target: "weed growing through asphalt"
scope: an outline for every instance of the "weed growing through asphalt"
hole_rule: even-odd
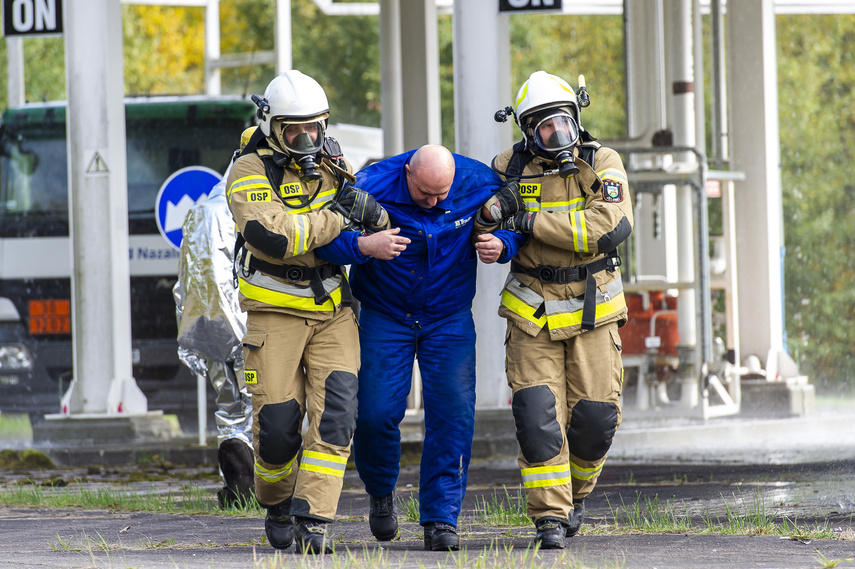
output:
[[[630,504],[626,504],[621,496],[621,506],[614,509],[609,501],[609,507],[616,526],[622,525],[628,529],[658,532],[663,533],[677,533],[690,531],[692,527],[691,521],[684,515],[678,515],[675,509],[673,500],[669,500],[666,504],[660,504],[658,496],[642,499],[641,492],[636,492],[636,501]]]
[[[492,542],[490,546],[482,550],[462,550],[458,552],[450,552],[441,560],[437,561],[436,566],[452,568],[483,569],[582,569],[592,567],[576,555],[571,557],[569,552],[561,552],[553,557],[544,555],[536,548],[517,549]],[[414,566],[413,562],[407,562],[406,556],[397,562],[389,561],[388,552],[377,547],[365,547],[360,550],[338,551],[330,555],[303,555],[296,559],[294,555],[277,551],[273,555],[261,557],[255,552],[253,562],[253,569],[399,569]],[[625,559],[615,559],[611,564],[597,566],[605,569],[619,569],[625,566]],[[425,569],[430,566],[417,561],[415,567]]]
[[[520,488],[512,495],[504,485],[504,496],[493,494],[489,500],[486,497],[482,499],[476,498],[474,517],[486,525],[503,527],[508,526],[528,526],[534,524],[527,514],[527,500],[524,492]]]
[[[855,562],[855,558],[837,559],[829,559],[818,550],[817,551],[817,562],[822,569],[829,569],[833,568],[842,563],[850,563]]]
[[[399,502],[399,510],[403,515],[404,519],[409,522],[418,523],[420,520],[420,512],[419,501],[414,491],[405,498],[398,498]]]

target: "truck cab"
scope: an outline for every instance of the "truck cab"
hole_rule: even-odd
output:
[[[69,234],[66,108],[65,102],[47,102],[6,109],[0,120],[0,412],[27,413],[34,422],[43,420],[45,414],[60,412],[60,401],[72,378],[71,308],[70,301],[71,249]],[[196,426],[196,382],[189,369],[178,359],[175,303],[172,291],[177,278],[178,250],[160,233],[155,206],[160,188],[173,173],[190,166],[202,166],[223,174],[238,144],[242,131],[254,122],[256,107],[252,102],[236,97],[183,96],[179,97],[138,97],[125,99],[133,375],[148,401],[148,409],[177,415],[184,431],[191,432]],[[211,413],[216,407],[210,390],[207,404]]]

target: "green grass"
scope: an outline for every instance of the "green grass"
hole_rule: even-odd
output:
[[[223,514],[243,516],[261,514],[261,509],[255,500],[251,499],[225,510],[219,508],[216,497],[201,486],[189,482],[181,485],[177,491],[169,490],[164,493],[157,492],[153,487],[151,492],[143,492],[118,490],[103,486],[92,488],[71,488],[67,487],[60,489],[50,486],[37,486],[30,484],[18,484],[0,489],[0,505],[10,507],[63,508],[103,509],[117,511],[137,511],[163,513],[202,514]]]
[[[23,442],[32,440],[32,430],[29,418],[27,414],[13,413],[0,413],[0,441],[10,441]]]
[[[474,517],[484,524],[492,526],[529,526],[533,524],[532,520],[527,514],[527,500],[524,492],[519,487],[513,495],[504,486],[504,497],[494,493],[489,500],[486,498],[480,499],[476,497],[476,504]]]
[[[490,546],[482,550],[451,552],[430,564],[408,561],[405,557],[398,562],[389,561],[388,551],[377,548],[365,547],[361,550],[338,551],[331,555],[321,556],[303,555],[296,558],[293,554],[277,552],[273,555],[260,559],[254,559],[253,569],[394,569],[414,566],[423,569],[431,567],[481,569],[583,569],[592,567],[577,554],[563,551],[550,558],[541,554],[537,549],[516,549],[493,542]],[[596,566],[605,569],[619,569],[625,566],[625,560],[617,557],[612,563]]]

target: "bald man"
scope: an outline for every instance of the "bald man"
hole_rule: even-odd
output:
[[[381,541],[392,540],[398,533],[396,486],[400,468],[400,423],[405,414],[415,357],[421,374],[425,432],[420,471],[419,505],[426,550],[458,550],[457,521],[466,487],[474,424],[475,384],[475,333],[471,307],[475,291],[477,255],[471,239],[474,216],[479,208],[501,185],[498,176],[482,163],[456,154],[439,145],[429,145],[370,165],[358,173],[356,185],[371,194],[389,213],[392,229],[370,238],[345,231],[332,243],[315,251],[330,263],[350,265],[353,295],[360,301],[361,368],[359,374],[357,425],[354,437],[354,454],[358,472],[370,497],[369,525],[374,536]],[[373,253],[374,244],[384,252],[393,249],[391,261]]]

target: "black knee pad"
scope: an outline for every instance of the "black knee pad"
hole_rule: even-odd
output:
[[[593,461],[603,458],[609,450],[617,427],[618,413],[616,404],[611,402],[600,402],[581,400],[573,408],[570,424],[567,433],[570,453],[584,460]]]
[[[534,386],[517,391],[513,396],[512,409],[517,429],[516,434],[523,455],[527,462],[532,463],[546,462],[559,454],[563,443],[562,429],[557,421],[555,407],[556,402],[554,394],[547,386]]]
[[[259,428],[259,454],[262,460],[271,464],[285,464],[295,457],[302,444],[301,427],[301,414],[298,402],[292,399],[281,403],[263,405],[258,414]]]
[[[324,409],[319,426],[319,434],[323,442],[333,445],[344,447],[349,445],[355,429],[356,421],[358,380],[355,374],[342,371],[334,371],[327,378],[325,384],[325,396]]]

